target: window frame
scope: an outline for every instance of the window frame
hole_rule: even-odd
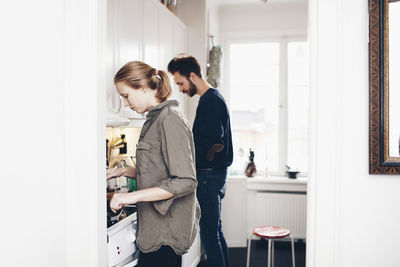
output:
[[[236,44],[244,44],[263,43],[270,42],[279,43],[280,58],[279,59],[280,64],[279,71],[279,96],[278,139],[278,170],[268,173],[273,176],[286,176],[286,167],[288,159],[288,85],[288,44],[292,42],[307,42],[307,36],[303,34],[279,35],[270,35],[266,34],[260,37],[256,35],[252,37],[248,37],[253,33],[248,33],[244,34],[239,34],[234,37],[228,37],[224,36],[224,44],[225,50],[224,55],[224,62],[222,80],[224,87],[220,89],[225,97],[229,109],[231,110],[230,101],[230,57],[229,59],[231,45]],[[308,176],[308,172],[302,171],[299,176]],[[260,170],[261,174],[264,170]]]

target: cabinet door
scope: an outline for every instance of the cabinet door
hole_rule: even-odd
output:
[[[187,253],[182,256],[182,267],[193,267],[197,266],[201,259],[201,248],[200,233],[198,232],[196,237],[191,247]]]
[[[107,39],[106,62],[106,103],[107,101],[106,108],[106,113],[107,119],[113,119],[118,118],[118,113],[121,107],[121,100],[118,94],[115,89],[113,79],[115,72],[116,67],[114,63],[115,61],[115,43],[116,35],[115,28],[116,24],[115,20],[116,14],[116,0],[107,0]]]
[[[140,50],[141,38],[140,39],[141,31],[141,23],[140,0],[117,0],[117,8],[116,27],[117,31],[116,46],[116,55],[115,59],[116,71],[118,71],[122,66],[128,62],[136,60],[141,60]],[[131,118],[140,119],[144,117],[129,108],[122,106],[119,116],[122,118]]]
[[[187,51],[187,41],[186,28],[184,24],[180,21],[176,19],[173,23],[173,35],[172,50],[172,54],[171,59],[175,56],[181,53],[186,53]],[[180,104],[180,108],[183,113],[187,116],[187,103],[188,97],[185,95],[179,92],[179,90],[175,83],[173,85],[173,93],[172,97],[177,100]]]
[[[130,61],[137,60],[141,60],[140,53],[140,0],[118,0],[117,3],[116,30],[117,28],[116,49],[116,60],[115,62],[117,71],[121,66]]]
[[[174,26],[173,51],[174,56],[175,56],[181,53],[187,53],[187,34],[185,25],[181,22],[180,21],[176,21],[173,26]]]
[[[225,237],[229,247],[245,247],[247,235],[246,234],[246,219],[247,197],[247,178],[227,178],[226,193],[224,198],[222,202],[222,215],[221,213],[222,221],[222,226]]]
[[[153,1],[146,0],[142,2],[143,4],[143,10],[142,14],[143,18],[142,23],[143,35],[142,33],[143,38],[142,42],[143,48],[143,61],[148,64],[155,68],[159,67],[158,66],[158,8],[160,4]]]
[[[158,60],[159,64],[158,67],[159,69],[167,71],[167,66],[169,62],[173,56],[173,25],[174,21],[171,15],[167,9],[161,6],[158,11],[158,39],[159,37],[158,44],[159,44],[158,51]]]
[[[167,66],[169,62],[173,57],[174,32],[174,24],[176,20],[168,10],[164,8],[159,8],[159,49],[158,47],[159,54],[159,69],[167,71]],[[172,94],[170,98],[171,99],[179,100],[178,101],[180,104],[180,108],[183,113],[184,111],[184,106],[182,106],[182,101],[179,95],[179,90],[176,86],[171,76],[171,80]]]
[[[107,101],[108,111],[107,115],[108,119],[123,118],[142,118],[142,116],[129,109],[124,107],[121,99],[116,91],[115,86],[113,82],[113,78],[116,72],[127,62],[135,60],[141,60],[140,49],[141,40],[140,36],[141,32],[140,28],[141,24],[140,0],[107,0],[107,75]]]

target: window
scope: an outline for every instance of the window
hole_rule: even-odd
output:
[[[308,63],[307,44],[304,42],[292,42],[288,44],[288,103],[287,107],[288,113],[288,158],[287,162],[289,166],[297,168],[304,172],[308,172],[308,147],[309,145],[308,138],[309,98],[309,72]]]
[[[285,174],[286,164],[303,172],[308,172],[308,65],[307,44],[303,42],[291,42],[278,40],[273,42],[243,43],[232,43],[229,47],[229,83],[230,89],[229,98],[234,149],[234,161],[230,169],[230,175],[243,174],[247,163],[250,149],[254,151],[257,170],[258,175],[264,175],[267,171],[273,175]]]

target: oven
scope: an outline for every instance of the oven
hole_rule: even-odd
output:
[[[139,250],[136,245],[137,217],[136,207],[132,206],[133,207],[124,207],[119,217],[117,216],[108,209],[107,214],[107,235],[108,267],[130,267],[137,266]]]

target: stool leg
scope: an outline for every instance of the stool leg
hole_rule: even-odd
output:
[[[295,256],[294,245],[294,241],[292,236],[290,234],[292,249],[292,263],[293,267],[295,267]]]
[[[247,267],[251,266],[249,265],[250,261],[250,257],[251,243],[251,239],[253,235],[254,234],[251,234],[248,240],[248,244],[247,249],[248,249],[247,254],[247,262],[246,267]]]
[[[274,261],[275,263],[274,256],[274,240],[272,240],[271,244],[272,242],[272,253],[271,257],[272,265],[271,263],[272,267],[274,267]]]
[[[268,239],[268,267],[271,267],[271,257],[272,243],[272,239]]]

